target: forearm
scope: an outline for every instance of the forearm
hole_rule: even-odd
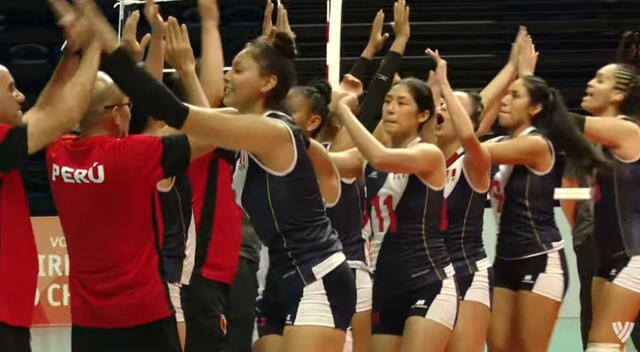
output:
[[[77,53],[73,53],[66,49],[62,53],[61,59],[56,68],[51,78],[43,90],[38,99],[38,103],[42,103],[47,104],[52,103],[51,97],[55,95],[73,76],[77,69],[80,62],[80,57]]]
[[[222,47],[218,26],[214,23],[204,21],[202,25],[202,47],[201,70],[200,77],[202,85],[210,106],[215,107],[221,106],[224,94],[224,74],[223,67],[224,63]]]
[[[178,70],[178,74],[182,83],[184,88],[187,101],[189,104],[202,107],[210,107],[209,102],[195,71],[195,69],[190,68],[188,69],[184,69]]]
[[[149,50],[145,62],[145,68],[152,76],[162,82],[163,75],[164,65],[164,47],[163,38],[162,34],[153,33],[149,45]]]
[[[385,152],[385,146],[372,135],[365,127],[351,112],[346,106],[341,106],[338,113],[340,114],[344,126],[350,134],[353,141],[362,155],[372,164],[376,164],[379,159]]]
[[[92,43],[86,51],[72,79],[64,86],[52,92],[51,101],[47,99],[38,102],[33,109],[27,112],[25,118],[28,123],[27,127],[28,141],[28,153],[34,153],[41,149],[78,124],[88,109],[95,82],[100,61],[100,46]],[[68,97],[74,97],[73,101],[69,101]]]

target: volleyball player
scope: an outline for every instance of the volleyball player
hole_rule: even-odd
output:
[[[604,351],[619,351],[623,349],[626,341],[621,340],[612,326],[624,326],[635,322],[640,308],[640,246],[638,194],[638,182],[640,178],[640,128],[637,120],[640,115],[640,75],[635,67],[624,64],[609,64],[598,70],[594,78],[588,83],[586,93],[582,100],[581,107],[593,116],[607,116],[608,118],[585,117],[574,115],[583,127],[585,136],[591,140],[602,145],[606,156],[611,159],[611,167],[597,170],[596,180],[598,189],[594,212],[594,232],[596,240],[599,264],[592,285],[593,319],[589,334],[587,351],[597,352]]]
[[[87,39],[92,35],[86,23],[73,16],[59,17],[60,24],[68,41],[68,45],[56,70],[34,106],[23,115],[21,109],[25,97],[18,89],[8,69],[0,64],[0,214],[3,220],[0,229],[0,273],[8,283],[0,293],[0,350],[10,352],[30,352],[30,329],[32,323],[38,268],[37,251],[30,221],[28,203],[22,182],[20,171],[29,154],[37,152],[76,124],[82,116],[83,109],[88,105],[90,88],[94,82],[99,63],[101,42],[95,40],[91,45]],[[75,96],[74,103],[67,102],[67,96]],[[83,53],[82,60],[77,54],[80,49]]]
[[[445,351],[456,318],[457,304],[456,284],[453,280],[453,270],[447,254],[443,236],[438,229],[442,214],[442,191],[445,181],[445,165],[443,155],[435,146],[421,143],[417,132],[433,111],[433,99],[425,83],[416,79],[409,78],[401,81],[390,90],[385,99],[382,124],[392,143],[390,147],[385,147],[372,136],[356,119],[346,105],[341,106],[340,116],[358,148],[335,155],[333,159],[344,177],[363,177],[363,166],[367,185],[367,197],[371,205],[369,213],[373,234],[373,262],[374,266],[372,351],[388,351],[392,350],[413,351],[423,350],[427,343],[433,351]]]
[[[475,129],[478,124],[482,110],[478,108],[481,98],[476,94],[475,99],[469,93],[453,92],[446,75],[446,62],[440,58],[438,52],[427,51],[437,64],[437,70],[432,75],[433,84],[441,91],[444,101],[436,118],[435,134],[438,146],[447,159],[447,180],[444,193],[447,216],[447,226],[444,232],[448,252],[456,272],[455,276],[461,300],[458,317],[452,339],[447,351],[483,351],[490,320],[491,298],[491,289],[493,285],[493,275],[490,263],[485,252],[482,238],[483,230],[484,207],[490,182],[491,159],[486,149],[482,148],[475,135]]]
[[[553,207],[553,198],[555,183],[553,168],[555,157],[553,145],[566,150],[570,157],[592,157],[590,146],[577,134],[574,126],[567,122],[566,112],[560,96],[541,79],[531,75],[536,57],[531,40],[527,37],[521,50],[529,51],[527,65],[519,68],[522,77],[510,85],[508,96],[503,99],[499,122],[509,130],[511,136],[500,142],[484,144],[491,157],[492,162],[502,166],[492,183],[491,194],[497,200],[496,207],[500,221],[497,254],[494,264],[495,284],[489,343],[490,351],[546,351],[551,334],[566,287],[566,262],[564,258],[562,238],[554,222]]]

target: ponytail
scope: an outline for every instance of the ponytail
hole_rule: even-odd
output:
[[[567,157],[578,165],[585,167],[593,167],[606,165],[607,161],[595,151],[594,147],[586,140],[580,132],[576,124],[569,116],[569,112],[560,93],[555,89],[550,87],[546,81],[541,78],[534,76],[527,76],[523,78],[523,83],[529,93],[532,105],[540,104],[541,108],[539,113],[533,117],[532,125],[538,129],[541,133],[547,137],[558,151],[564,151]]]

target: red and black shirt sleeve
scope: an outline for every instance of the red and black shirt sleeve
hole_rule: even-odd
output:
[[[6,125],[0,125],[0,173],[8,172],[8,171],[19,168],[24,164],[28,157],[28,151],[27,126],[25,125],[10,126]]]
[[[162,137],[161,140],[163,150],[161,162],[163,171],[165,177],[169,177],[176,176],[180,174],[186,173],[190,163],[191,155],[191,151],[189,141],[187,135],[173,135]]]

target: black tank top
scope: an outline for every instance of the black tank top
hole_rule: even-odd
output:
[[[460,148],[447,162],[447,178],[444,193],[448,221],[448,225],[444,235],[446,241],[448,253],[453,264],[457,275],[464,276],[487,268],[491,265],[486,256],[483,241],[483,224],[485,204],[488,190],[482,191],[473,190],[467,178],[464,166],[464,149]]]
[[[499,228],[496,255],[504,259],[517,259],[529,257],[562,248],[564,244],[560,233],[555,223],[554,210],[554,194],[556,185],[555,164],[555,154],[552,144],[547,140],[548,144],[551,149],[553,161],[549,170],[543,173],[537,172],[523,165],[501,165],[492,182],[490,191],[494,208],[499,218]],[[533,126],[523,131],[522,135],[539,135],[546,139]]]
[[[327,216],[312,163],[306,153],[306,143],[302,132],[287,114],[272,111],[265,114],[266,118],[274,118],[285,124],[289,131],[294,145],[295,159],[289,170],[279,173],[269,170],[263,166],[249,152],[241,151],[234,174],[233,187],[236,193],[237,202],[243,207],[263,243],[269,248],[270,262],[274,270],[285,279],[297,275],[306,285],[315,281],[325,275],[345,260],[340,241]]]
[[[162,245],[162,250],[163,266],[165,278],[168,282],[180,282],[183,268],[183,261],[186,255],[186,246],[192,219],[191,186],[189,178],[186,174],[182,174],[175,177],[171,189],[165,192],[158,190],[158,195],[160,203],[164,228],[164,235]]]
[[[365,191],[363,182],[356,180],[343,180],[341,182],[341,194],[337,203],[333,206],[327,206],[327,214],[343,245],[343,251],[351,266],[366,269],[366,260],[365,249],[366,241],[362,234],[363,220],[365,197]]]
[[[594,212],[595,221],[594,230],[598,244],[598,249],[602,262],[607,262],[613,258],[630,257],[640,254],[640,155],[636,160],[624,161],[614,156],[608,149],[604,148],[604,153],[610,157],[612,162],[611,169],[597,171],[597,190]],[[637,123],[628,117],[621,118]]]
[[[448,256],[443,232],[440,229],[442,217],[447,215],[443,210],[443,190],[430,187],[414,174],[385,173],[367,165],[365,169],[365,175],[369,208],[369,225],[373,234],[372,238],[374,278],[376,284],[382,284],[391,287],[407,287],[411,290],[424,286],[439,280],[443,280],[454,275],[454,271]]]

